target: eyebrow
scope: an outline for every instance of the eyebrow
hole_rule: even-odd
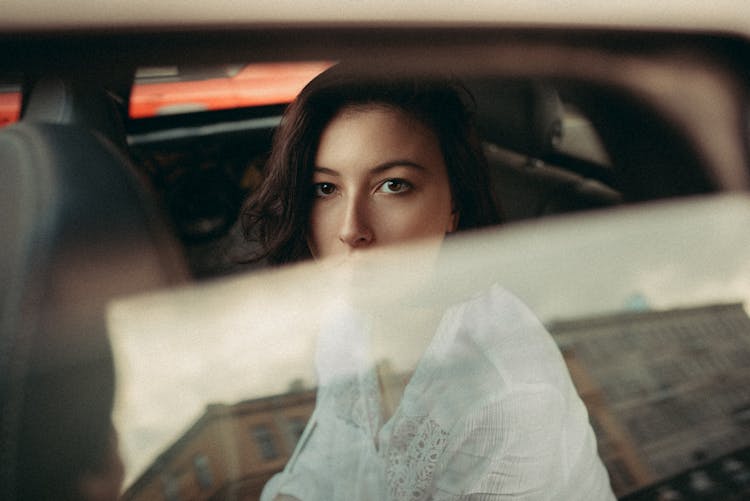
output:
[[[395,167],[407,167],[422,171],[428,170],[424,166],[409,160],[393,160],[378,165],[368,170],[372,174],[377,174],[379,173]],[[321,166],[315,166],[313,171],[334,176],[340,176],[339,172],[333,169]]]

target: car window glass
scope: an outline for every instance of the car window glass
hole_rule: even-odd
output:
[[[312,410],[316,383],[313,368],[315,338],[338,301],[353,302],[388,318],[403,329],[374,348],[389,374],[400,375],[423,348],[418,339],[403,340],[403,332],[419,331],[418,309],[440,308],[466,300],[496,283],[522,300],[550,330],[563,353],[598,435],[599,449],[619,495],[684,470],[703,459],[719,457],[747,445],[743,424],[750,401],[744,367],[750,353],[746,304],[750,293],[747,225],[750,221],[750,201],[740,195],[680,201],[516,226],[453,240],[446,246],[438,268],[428,280],[417,271],[404,270],[399,261],[413,249],[399,249],[399,257],[359,271],[354,279],[314,265],[234,278],[187,289],[125,299],[110,305],[110,328],[119,366],[120,396],[117,418],[130,477],[132,499],[192,454],[198,454],[212,426],[225,426],[239,437],[224,442],[219,457],[210,457],[214,477],[280,468],[290,456],[304,421]],[[235,456],[253,458],[248,465],[219,463]],[[365,280],[368,287],[334,287]]]
[[[21,78],[17,75],[0,75],[0,127],[8,125],[17,121],[20,117],[21,103],[22,99],[21,88]]]
[[[130,100],[130,117],[135,119],[155,116],[287,103],[291,101],[307,82],[331,64],[330,62],[305,62],[285,63],[268,63],[238,64],[215,66],[180,66],[144,67],[138,69]]]
[[[585,159],[599,165],[605,166],[612,165],[605,148],[592,125],[588,119],[574,104],[563,102],[565,112],[563,123],[563,131],[560,142],[557,146],[560,151],[576,157]]]

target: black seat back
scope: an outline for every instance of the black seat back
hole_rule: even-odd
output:
[[[0,484],[8,499],[61,499],[72,496],[75,478],[97,466],[110,442],[114,381],[113,359],[107,335],[107,302],[118,296],[178,283],[187,278],[186,266],[169,229],[149,193],[123,152],[124,136],[116,137],[119,118],[105,101],[107,93],[101,89],[88,94],[89,99],[67,100],[72,94],[60,91],[60,86],[43,82],[32,94],[22,121],[0,131],[0,231],[4,240],[0,250],[0,375],[0,444]],[[79,97],[96,86],[65,82]],[[74,109],[56,116],[54,111],[72,104]]]

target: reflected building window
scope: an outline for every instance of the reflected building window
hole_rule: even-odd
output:
[[[179,485],[177,478],[170,474],[166,474],[163,478],[163,488],[164,494],[166,501],[181,501]]]
[[[261,424],[253,427],[252,432],[253,437],[259,449],[262,459],[269,460],[277,458],[279,455],[274,439],[273,435],[269,427],[266,425]]]
[[[203,489],[207,489],[213,486],[213,477],[207,456],[200,454],[194,458],[193,462],[198,483],[199,486]]]

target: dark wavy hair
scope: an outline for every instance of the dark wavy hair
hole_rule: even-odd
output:
[[[380,77],[365,76],[342,65],[337,65],[324,72],[310,82],[287,109],[274,136],[271,154],[266,165],[265,179],[261,187],[246,200],[241,213],[241,220],[246,239],[258,241],[261,249],[247,261],[266,259],[272,264],[290,263],[311,257],[307,242],[309,220],[313,199],[312,178],[319,140],[326,126],[345,107],[360,105],[383,105],[401,110],[416,119],[435,133],[439,142],[446,166],[454,203],[460,215],[457,231],[500,223],[499,211],[492,195],[486,162],[473,122],[473,97],[458,81],[448,78],[419,79],[411,77],[391,76]]]

